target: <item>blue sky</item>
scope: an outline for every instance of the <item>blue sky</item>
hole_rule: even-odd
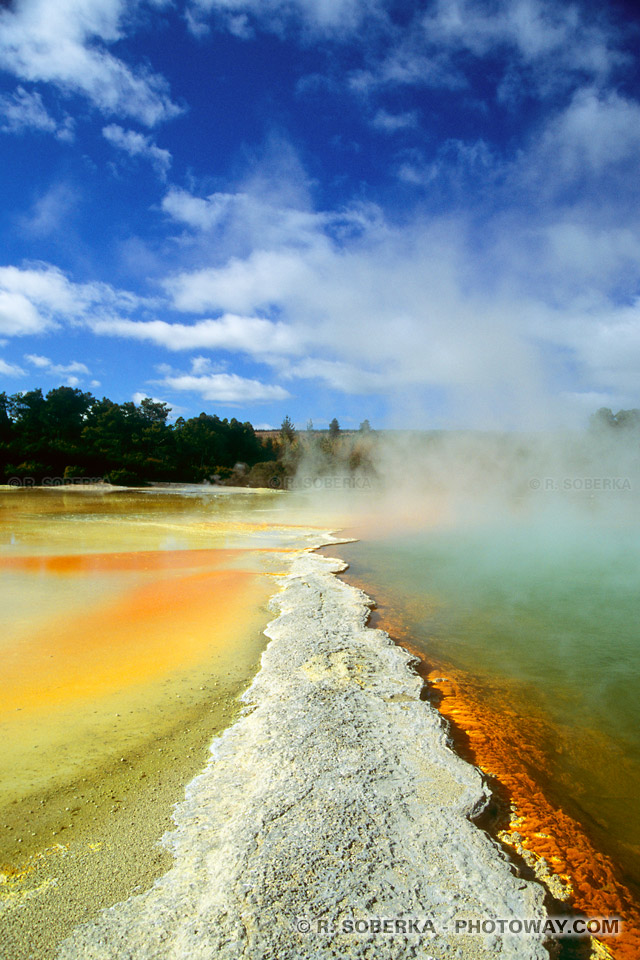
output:
[[[32,0],[0,4],[0,390],[50,389],[64,383],[121,401],[148,395],[169,402],[176,416],[210,412],[277,426],[287,412],[301,426],[310,418],[320,427],[336,415],[343,425],[451,427],[539,427],[557,423],[580,424],[599,406],[640,407],[640,16],[633,3],[574,3],[536,0]]]

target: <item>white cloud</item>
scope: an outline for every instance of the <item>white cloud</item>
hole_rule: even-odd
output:
[[[245,250],[248,245],[260,244],[266,247],[288,243],[297,247],[318,243],[322,236],[318,228],[333,223],[338,226],[345,221],[345,214],[338,212],[332,214],[318,213],[304,207],[308,199],[303,188],[291,198],[269,195],[269,184],[249,184],[249,190],[232,193],[214,193],[205,198],[198,197],[178,188],[171,188],[163,199],[162,208],[173,220],[194,230],[215,234],[217,241],[223,239],[225,250]]]
[[[201,35],[206,31],[206,18],[212,15],[232,33],[243,38],[252,36],[254,27],[282,35],[290,26],[300,26],[305,33],[313,37],[324,36],[349,38],[365,20],[379,19],[386,22],[383,0],[192,0],[189,9],[189,23],[194,33]]]
[[[132,399],[134,403],[138,405],[145,399],[151,399],[154,403],[171,405],[166,401],[156,397],[150,397],[148,392],[138,391],[132,395]]]
[[[21,293],[0,288],[0,330],[4,335],[13,336],[27,335],[40,332],[50,326],[50,321],[41,315],[31,301]]]
[[[266,384],[260,381],[243,377],[236,374],[218,373],[203,375],[168,373],[160,383],[171,389],[198,394],[203,400],[222,403],[246,405],[252,403],[276,401],[287,399],[291,395],[283,388],[277,385]]]
[[[161,178],[165,179],[172,162],[172,157],[170,151],[158,147],[151,138],[132,130],[126,130],[116,124],[111,124],[103,128],[102,132],[105,139],[117,149],[121,150],[133,158],[148,159]]]
[[[613,91],[603,92],[591,87],[577,89],[569,105],[548,123],[543,131],[538,144],[525,159],[523,166],[525,174],[529,168],[542,188],[547,192],[578,178],[597,177],[605,173],[610,176],[618,165],[631,162],[635,165],[640,147],[640,104]]]
[[[628,60],[621,49],[619,32],[606,18],[602,9],[598,18],[589,15],[587,7],[550,0],[435,0],[431,4],[415,5],[413,19],[400,30],[394,30],[389,23],[379,32],[377,45],[367,42],[371,36],[370,27],[362,36],[366,57],[366,66],[354,69],[348,77],[349,88],[356,94],[369,96],[384,88],[408,86],[461,90],[473,88],[482,61],[491,60],[491,68],[484,76],[494,87],[491,97],[515,108],[524,97],[546,97],[572,87],[576,82],[602,84]]]
[[[81,381],[73,375],[79,373],[88,376],[90,372],[86,365],[77,361],[73,361],[67,364],[56,364],[49,358],[45,356],[34,354],[25,354],[24,359],[29,363],[44,373],[53,376],[65,376],[69,378],[67,381],[70,385],[76,385]],[[69,383],[71,379],[75,382],[73,384]]]
[[[94,322],[91,327],[96,333],[155,343],[173,351],[203,349],[234,351],[256,356],[272,354],[284,355],[300,352],[301,348],[292,329],[285,324],[257,317],[249,317],[227,314],[219,319],[203,319],[192,324],[174,323],[159,320],[145,321],[112,318]]]
[[[181,273],[165,281],[165,287],[172,297],[176,309],[189,312],[201,312],[208,309],[247,313],[258,313],[282,300],[295,290],[303,290],[307,282],[314,283],[314,256],[310,252],[305,256],[299,250],[258,250],[243,260],[234,258],[223,267]]]
[[[504,173],[504,162],[500,162],[493,154],[490,147],[484,140],[464,141],[450,137],[440,144],[435,154],[427,158],[416,148],[405,149],[398,155],[397,178],[406,184],[429,189],[437,179],[439,189],[446,187],[462,191],[470,182],[476,187],[480,181],[486,186],[488,181]]]
[[[539,93],[552,88],[561,76],[576,73],[603,80],[613,68],[625,60],[615,47],[616,33],[602,21],[589,23],[576,4],[563,4],[547,0],[498,0],[497,4],[485,0],[440,0],[425,14],[422,23],[425,40],[431,46],[454,51],[465,50],[478,59],[501,54],[512,73],[519,65],[529,69],[529,79],[535,78]]]
[[[82,287],[75,288],[57,268],[39,264],[37,267],[22,269],[12,266],[0,268],[0,331],[5,334],[15,336],[33,334],[55,326],[62,316],[79,316],[87,304],[87,297],[82,295]]]
[[[221,365],[216,371],[210,358],[203,356],[197,356],[191,359],[191,373],[198,375],[211,373],[212,372],[220,372],[225,368]],[[167,372],[171,372],[171,368],[167,368]],[[161,370],[163,368],[157,368]]]
[[[178,274],[166,282],[178,309],[196,312],[205,309],[254,312],[272,309],[304,348],[308,358],[290,364],[281,357],[266,358],[286,377],[322,379],[335,388],[349,392],[391,392],[413,385],[440,384],[480,384],[490,378],[515,382],[522,380],[529,365],[518,325],[511,329],[508,316],[512,303],[496,303],[469,288],[469,278],[463,278],[462,236],[457,225],[416,223],[410,228],[392,229],[379,218],[371,215],[358,236],[343,240],[330,237],[318,217],[317,241],[295,251],[287,244],[268,250],[255,250],[244,259],[232,258],[225,266]],[[501,351],[495,352],[494,340],[501,342]],[[503,363],[505,353],[510,355],[511,363]]]
[[[244,188],[241,197],[215,195],[215,203],[180,193],[173,212],[194,229],[193,248],[199,260],[210,254],[221,263],[196,270],[175,272],[164,284],[175,309],[197,314],[208,310],[224,314],[220,320],[197,320],[192,324],[145,324],[107,331],[183,348],[226,349],[247,352],[277,372],[279,383],[314,379],[347,394],[381,394],[400,404],[402,397],[431,389],[446,391],[462,421],[532,424],[540,425],[549,412],[547,382],[556,351],[572,360],[577,391],[600,378],[583,342],[596,343],[595,327],[586,320],[596,301],[576,302],[573,292],[544,282],[553,276],[551,236],[557,249],[574,245],[574,262],[602,260],[606,249],[612,268],[634,244],[634,233],[623,226],[594,242],[593,226],[572,236],[566,218],[547,223],[516,208],[512,220],[484,223],[479,238],[468,215],[438,219],[418,213],[395,227],[385,220],[381,210],[370,208],[341,212],[339,225],[335,215],[314,211],[306,204],[297,211],[305,220],[304,242],[296,244],[295,231],[282,227],[267,235],[253,228],[261,201]],[[451,141],[447,148],[470,173],[492,169],[493,160],[485,143],[467,144]],[[245,222],[246,255],[231,255],[217,237],[229,235],[229,221],[239,233]],[[204,360],[179,382],[193,386],[227,374],[209,371]],[[528,248],[546,249],[539,257],[541,276]],[[570,311],[577,318],[575,330],[561,323]],[[287,333],[283,344],[272,336],[277,328]],[[290,205],[288,214],[294,222],[296,209]],[[514,185],[505,186],[507,201]],[[567,251],[563,267],[570,273]],[[556,302],[543,299],[549,290]],[[607,301],[605,283],[600,303]]]
[[[629,397],[637,397],[640,374],[640,298],[630,305],[592,311],[581,316],[563,319],[560,333],[565,343],[569,343],[585,372],[590,385],[618,395],[624,394]]]
[[[164,197],[162,203],[162,209],[176,221],[197,229],[205,231],[216,227],[223,219],[232,205],[241,202],[242,198],[238,194],[216,193],[204,198],[197,197],[180,188],[172,187]]]
[[[71,284],[59,269],[44,264],[24,269],[12,266],[0,268],[0,288],[11,294],[28,297],[32,303],[49,308],[54,312],[69,311],[77,311],[76,295]]]
[[[0,96],[0,131],[9,133],[20,134],[30,130],[54,134],[59,140],[68,141],[73,140],[73,119],[67,115],[60,125],[48,112],[45,107],[41,95],[37,92],[28,92],[22,86],[18,86],[14,93]]]
[[[387,133],[394,133],[400,130],[405,130],[409,128],[415,128],[418,124],[418,116],[416,111],[409,111],[396,114],[390,113],[383,109],[379,109],[371,122],[375,128]]]
[[[127,20],[140,4],[141,0],[128,4],[122,0],[27,0],[0,11],[0,66],[24,81],[52,83],[64,92],[83,95],[102,112],[132,117],[150,127],[179,113],[179,108],[170,101],[166,80],[145,66],[131,67],[108,50],[108,46],[115,43],[126,35]]]
[[[0,375],[11,377],[25,376],[25,372],[22,368],[15,364],[10,363],[1,358],[0,359]]]
[[[51,366],[52,362],[49,358],[43,356],[35,355],[25,355],[25,359],[26,359],[33,365],[39,368],[45,369]]]
[[[37,237],[46,237],[58,232],[64,228],[68,230],[69,219],[77,206],[81,197],[80,193],[70,184],[62,182],[53,184],[43,195],[36,199],[28,213],[19,219],[20,226],[29,235]]]
[[[37,263],[26,267],[6,266],[0,268],[0,333],[9,336],[29,335],[56,328],[63,323],[86,324],[101,318],[117,316],[120,311],[126,313],[144,306],[153,306],[155,301],[147,301],[127,291],[117,289],[103,283],[75,283],[68,279],[62,271],[50,264]]]

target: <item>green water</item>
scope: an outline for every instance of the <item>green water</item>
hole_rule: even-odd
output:
[[[475,680],[488,704],[498,699],[521,724],[536,724],[548,763],[544,775],[553,800],[586,825],[596,841],[621,864],[628,879],[640,880],[640,537],[636,524],[614,525],[592,518],[556,520],[552,523],[529,520],[476,523],[364,541],[339,550],[351,566],[351,574],[371,591],[399,607],[416,643],[435,662],[457,667]]]

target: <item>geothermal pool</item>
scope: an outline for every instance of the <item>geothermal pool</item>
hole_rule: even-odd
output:
[[[610,947],[621,960],[638,956],[638,884],[640,880],[640,666],[640,543],[638,523],[579,510],[545,519],[537,514],[455,522],[448,511],[430,510],[397,524],[382,501],[320,504],[281,492],[153,489],[144,491],[19,490],[0,492],[0,597],[2,612],[3,699],[0,709],[0,858],[4,872],[0,895],[9,926],[12,959],[53,956],[55,944],[98,909],[143,890],[170,868],[171,858],[157,852],[157,839],[170,825],[170,809],[204,765],[212,739],[240,714],[238,699],[256,673],[267,641],[262,632],[272,615],[268,604],[294,555],[323,539],[322,530],[351,526],[360,542],[330,546],[323,551],[351,564],[344,578],[360,586],[379,603],[373,621],[422,658],[430,699],[450,721],[459,753],[486,771],[498,799],[490,828],[563,894],[571,890],[574,906],[594,915],[622,915],[630,935]]]

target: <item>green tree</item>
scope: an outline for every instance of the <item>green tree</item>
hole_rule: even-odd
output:
[[[7,442],[12,435],[12,423],[9,415],[10,407],[10,402],[9,398],[5,392],[0,392],[0,442]]]
[[[289,415],[285,415],[281,425],[280,431],[283,441],[291,443],[295,440],[296,435],[296,431],[292,421]]]
[[[45,412],[46,402],[41,389],[39,388],[27,392],[15,394],[9,398],[9,411],[15,427],[23,442],[28,444],[40,441],[45,435],[46,425]]]
[[[85,423],[87,414],[95,400],[93,395],[65,385],[47,392],[44,410],[44,421],[46,426],[48,439],[54,443],[62,441],[79,441]]]
[[[617,427],[625,430],[638,429],[640,426],[640,410],[634,408],[627,410],[620,410],[615,417]]]
[[[340,426],[338,420],[334,417],[329,425],[329,436],[333,439],[337,438],[340,433]]]
[[[595,430],[610,429],[622,429],[627,430],[640,428],[640,410],[634,408],[627,410],[621,410],[614,415],[611,409],[603,407],[590,417],[590,427]]]
[[[33,477],[37,483],[45,476],[63,476],[70,479],[82,476],[103,476],[115,483],[131,485],[153,480],[173,480],[187,482],[202,482],[215,474],[228,477],[236,463],[246,464],[250,469],[257,463],[273,463],[276,459],[276,447],[271,439],[263,443],[250,424],[233,418],[229,421],[206,413],[190,419],[179,418],[174,425],[168,423],[170,406],[147,397],[138,405],[130,401],[119,404],[105,397],[99,401],[90,394],[68,387],[59,387],[49,392],[45,398],[39,389],[8,397],[0,393],[0,469],[5,476],[18,475]],[[291,455],[295,455],[297,444],[288,444]]]
[[[167,420],[172,408],[167,404],[161,401],[155,401],[151,398],[145,396],[140,403],[140,412],[142,417],[146,422],[154,424],[166,424]]]

